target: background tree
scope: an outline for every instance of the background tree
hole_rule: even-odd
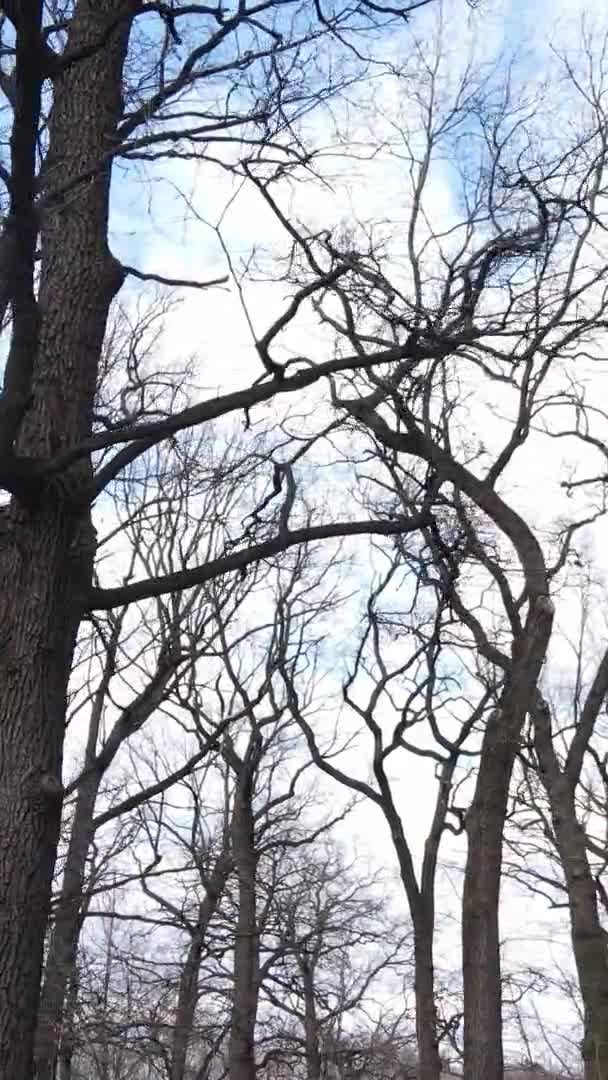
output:
[[[0,804],[7,824],[0,850],[0,951],[4,958],[0,982],[0,1075],[27,1077],[30,1072],[44,934],[60,817],[62,752],[68,682],[79,624],[97,596],[97,607],[119,606],[122,600],[92,591],[96,539],[90,507],[126,465],[177,430],[290,389],[270,367],[268,380],[228,400],[212,399],[189,414],[144,421],[139,409],[117,429],[94,432],[94,405],[110,305],[129,275],[164,277],[132,268],[110,249],[110,186],[116,163],[151,162],[168,152],[178,156],[235,146],[272,172],[308,158],[294,132],[299,118],[336,87],[333,62],[326,70],[310,61],[323,56],[319,39],[329,39],[348,61],[337,85],[362,69],[351,44],[356,32],[379,29],[408,11],[363,3],[353,7],[244,6],[230,14],[187,4],[156,5],[136,0],[75,0],[67,5],[39,0],[27,6],[6,0],[0,11],[5,135],[1,177],[5,192],[0,259],[0,315],[10,314],[1,408],[0,481],[10,498],[2,508],[0,555],[2,651]],[[210,564],[202,574],[206,579],[302,540],[284,536]],[[124,447],[94,475],[90,454],[111,445]],[[179,584],[159,578],[153,586],[158,595]],[[180,586],[199,584],[202,576],[190,572]],[[200,112],[199,101],[209,92],[214,104]],[[310,370],[300,377],[304,385],[321,375]]]
[[[442,636],[452,617],[440,592],[438,607],[426,614],[412,613],[407,578],[411,565],[398,550],[388,555],[361,614],[361,628],[352,666],[345,676],[342,688],[344,706],[340,720],[340,732],[362,723],[368,739],[357,739],[358,756],[371,763],[371,779],[336,762],[336,740],[315,733],[313,700],[308,714],[299,701],[293,668],[282,667],[292,710],[306,736],[313,760],[329,777],[365,796],[384,816],[394,850],[413,928],[414,938],[418,1070],[421,1080],[438,1080],[441,1071],[440,1028],[437,1013],[434,963],[436,880],[440,844],[444,831],[462,832],[461,812],[455,804],[461,755],[471,734],[481,723],[494,694],[481,684],[475,703],[471,691],[462,699],[458,692],[458,658],[450,648],[443,649]],[[435,770],[436,795],[419,872],[404,820],[407,811],[398,795],[408,763],[406,755],[418,755],[422,763],[430,762]]]
[[[584,39],[580,72],[565,56],[557,61],[585,118],[585,136],[548,137],[538,122],[548,105],[546,86],[514,100],[510,82],[495,84],[467,61],[454,75],[454,57],[440,19],[434,40],[420,40],[411,63],[394,76],[408,106],[395,126],[395,154],[409,165],[408,238],[404,255],[391,241],[390,233],[364,225],[345,239],[358,256],[350,275],[328,285],[314,306],[319,318],[334,335],[337,354],[357,353],[362,359],[414,338],[435,341],[435,356],[427,362],[406,360],[380,372],[374,368],[331,378],[334,413],[371,440],[385,474],[369,469],[357,493],[366,506],[390,506],[396,513],[431,491],[434,521],[423,525],[446,603],[484,664],[490,665],[494,702],[484,725],[472,800],[464,820],[468,844],[463,903],[464,1041],[466,1077],[500,1079],[503,1073],[499,923],[502,838],[512,773],[526,717],[534,703],[551,636],[554,606],[550,597],[570,555],[576,531],[604,515],[603,493],[586,498],[593,481],[568,486],[569,494],[581,493],[551,536],[509,496],[507,484],[515,463],[525,460],[525,447],[544,436],[571,439],[572,466],[586,445],[604,457],[605,415],[585,412],[584,393],[571,388],[570,366],[582,349],[592,366],[600,351],[597,333],[605,318],[605,260],[594,253],[602,229],[601,200],[605,185],[604,84],[589,38]],[[303,228],[296,231],[266,189],[265,196],[290,233],[297,284],[318,276],[322,257],[325,275],[336,269],[346,250]],[[439,161],[455,162],[460,205],[442,229],[434,220],[427,193]],[[463,424],[466,409],[483,408],[484,396],[500,392],[505,406],[488,441],[474,440]],[[408,477],[410,487],[393,482],[396,466]],[[595,1058],[604,1026],[597,1022]],[[450,90],[441,80],[450,63]]]

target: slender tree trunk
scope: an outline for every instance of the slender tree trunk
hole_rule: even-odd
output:
[[[429,918],[429,913],[424,911],[416,920],[414,951],[415,976],[416,1025],[417,1049],[418,1053],[417,1074],[418,1080],[439,1080],[441,1072],[441,1064],[437,1034],[437,1021],[435,999],[433,951],[433,917]]]
[[[490,719],[485,733],[474,801],[467,815],[468,852],[463,895],[463,951],[465,1067],[468,1080],[503,1080],[501,977],[498,916],[502,853],[502,840],[509,788],[517,744],[516,737],[498,709]]]
[[[58,1054],[58,1065],[57,1076],[58,1080],[72,1080],[72,1066],[75,1044],[75,1032],[76,1010],[78,1001],[79,983],[77,970],[73,969],[67,994],[61,1037]]]
[[[74,990],[77,984],[76,965],[80,929],[82,924],[83,890],[87,855],[94,832],[93,817],[102,772],[94,767],[97,743],[106,693],[113,673],[119,638],[119,628],[112,635],[100,686],[96,693],[90,718],[85,757],[85,773],[79,785],[63,877],[62,887],[55,911],[55,917],[46,960],[34,1049],[34,1069],[37,1080],[54,1080],[60,1045],[64,1034],[64,1007],[68,985]],[[71,1052],[69,1054],[68,1076],[71,1069]]]
[[[147,686],[118,717],[100,753],[96,754],[99,730],[108,688],[115,669],[115,659],[120,637],[119,621],[108,645],[105,668],[93,705],[86,748],[84,773],[79,784],[60,896],[55,911],[55,919],[47,956],[35,1044],[35,1072],[37,1080],[53,1080],[60,1036],[67,988],[75,970],[82,919],[83,891],[87,856],[95,832],[94,813],[101,780],[126,738],[141,728],[162,699],[166,685],[174,669],[161,655],[155,674]]]
[[[99,1080],[111,1080],[110,1029],[110,1023],[109,994],[112,978],[113,947],[114,939],[114,918],[112,914],[109,919],[109,924],[106,945],[106,952],[103,987],[103,994],[101,1003],[103,1019],[101,1030],[101,1040],[98,1057]]]
[[[256,895],[257,856],[255,851],[251,772],[246,765],[241,767],[236,790],[232,826],[232,847],[238,882],[238,912],[234,952],[234,984],[229,1045],[229,1080],[256,1080],[254,1040],[258,1001],[259,937],[257,924]]]
[[[502,842],[511,777],[522,726],[534,695],[550,637],[553,615],[553,604],[541,594],[533,601],[521,640],[514,649],[514,662],[499,704],[488,721],[484,735],[474,798],[466,818],[468,849],[464,883],[462,935],[464,999],[464,1072],[467,1080],[503,1080],[502,1015],[499,925],[499,904],[502,858]]]
[[[0,728],[2,735],[0,779],[0,1080],[30,1080],[43,950],[61,811],[61,774],[67,687],[76,635],[90,587],[95,540],[90,520],[90,494],[86,468],[75,468],[28,501],[14,497],[0,517]],[[110,174],[107,158],[121,108],[121,76],[130,25],[125,18],[98,49],[54,75],[54,107],[49,128],[49,149],[41,195],[41,272],[35,326],[39,333],[27,360],[32,365],[31,391],[15,449],[22,456],[46,456],[89,435],[99,359],[109,304],[124,279],[106,244]],[[99,35],[98,16],[135,6],[122,0],[101,0],[93,6],[81,0],[72,19],[69,48],[81,49]],[[19,320],[15,320],[11,353],[20,347],[16,337]],[[89,173],[85,183],[76,178]]]
[[[555,840],[565,880],[569,906],[572,945],[585,1012],[585,1027],[582,1051],[586,1080],[608,1080],[608,953],[606,937],[599,916],[596,886],[588,859],[586,834],[577,817],[575,794],[586,748],[606,692],[604,666],[602,662],[579,721],[565,767],[561,766],[554,748],[550,708],[538,693],[533,710],[535,741],[540,776],[549,800]]]
[[[581,1043],[581,1054],[583,1062],[583,1080],[595,1080],[596,1076],[594,1046],[594,1042],[591,1025],[589,1010],[585,1007],[584,1016],[584,1030],[583,1039]]]
[[[319,1040],[319,1028],[317,1016],[314,980],[314,972],[312,966],[306,957],[298,956],[298,960],[303,982],[305,1016],[304,1017],[305,1039],[306,1073],[307,1080],[321,1080],[322,1061]]]
[[[220,901],[227,880],[232,869],[232,857],[225,851],[220,853],[206,886],[207,895],[199,907],[199,915],[196,927],[192,937],[180,978],[173,1038],[170,1080],[185,1080],[188,1044],[191,1037],[198,995],[198,985],[202,952],[208,927]]]
[[[79,787],[66,861],[62,888],[55,914],[55,920],[50,939],[40,1003],[35,1043],[35,1080],[54,1080],[67,988],[75,972],[81,921],[84,877],[88,852],[94,832],[93,817],[100,779],[100,775],[93,771],[85,776]]]
[[[566,884],[569,906],[572,944],[580,988],[585,1006],[585,1033],[584,1044],[585,1080],[608,1080],[608,953],[606,937],[599,918],[596,888],[587,856],[585,829],[578,823],[573,789],[566,776],[560,773],[551,781],[543,774],[551,805],[552,821]]]
[[[442,812],[440,807],[436,811],[432,830],[425,845],[421,886],[417,884],[412,857],[383,767],[376,765],[376,774],[382,798],[382,810],[389,826],[394,847],[398,860],[401,878],[413,922],[414,936],[417,1060],[418,1080],[440,1080],[441,1066],[437,1036],[437,1023],[435,1003],[434,970],[433,952],[434,948],[435,914],[434,892],[436,860],[441,829],[438,823]]]
[[[204,937],[204,933],[197,928],[192,936],[180,977],[176,1013],[174,1022],[170,1078],[174,1080],[184,1080],[187,1058],[188,1044],[191,1038],[198,993],[198,984]]]
[[[414,946],[417,1044],[418,1050],[417,1073],[419,1080],[440,1080],[441,1073],[434,976],[435,895],[436,873],[439,849],[444,828],[457,758],[453,757],[444,762],[440,776],[440,784],[431,826],[425,843],[420,882],[419,901],[410,906],[415,915],[414,923],[416,936]]]
[[[411,852],[404,833],[402,821],[395,806],[391,790],[382,766],[377,764],[375,769],[382,799],[382,810],[389,826],[394,847],[398,860],[401,878],[413,923],[414,939],[417,1060],[418,1080],[440,1080],[441,1066],[437,1036],[433,958],[435,923],[435,872],[439,840],[441,832],[442,807],[437,805],[432,828],[426,842],[420,888],[417,883]]]

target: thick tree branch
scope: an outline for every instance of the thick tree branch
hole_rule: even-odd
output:
[[[94,588],[91,592],[88,606],[90,610],[105,610],[135,601],[193,587],[235,571],[245,571],[248,566],[276,555],[292,547],[325,539],[362,535],[401,535],[419,530],[428,522],[428,516],[422,513],[413,517],[387,521],[349,521],[317,526],[310,526],[291,531],[284,531],[278,536],[229,555],[221,556],[200,566],[159,577],[112,588]]]
[[[472,343],[470,336],[458,335],[441,340],[429,339],[409,340],[402,345],[368,354],[358,354],[334,359],[315,365],[300,357],[291,363],[301,362],[307,365],[289,377],[281,375],[237,391],[198,403],[161,420],[138,424],[93,436],[49,459],[19,458],[11,462],[2,463],[0,470],[0,486],[15,493],[41,489],[52,476],[57,475],[82,458],[111,446],[131,443],[96,474],[94,493],[99,494],[121,471],[154,445],[179,432],[239,410],[246,411],[279,395],[297,392],[333,374],[410,361],[413,368],[418,362],[455,353],[461,345]]]
[[[5,368],[3,391],[0,397],[0,473],[14,457],[13,445],[29,402],[32,375],[38,335],[38,310],[34,289],[34,272],[37,231],[37,219],[34,207],[37,147],[43,73],[40,62],[41,46],[42,0],[36,0],[26,11],[15,5],[5,5],[4,9],[16,28],[14,87],[14,114],[10,142],[10,211],[3,225],[0,243],[0,322],[8,305],[12,307],[13,321],[11,342]]]
[[[534,534],[522,517],[509,507],[494,490],[490,483],[479,478],[420,430],[412,420],[405,433],[394,431],[384,419],[365,401],[339,399],[336,403],[361,420],[384,446],[421,458],[435,469],[442,481],[451,483],[475,502],[510,540],[519,556],[530,598],[548,595],[547,575],[542,550]]]
[[[265,403],[277,395],[293,393],[313,385],[325,377],[347,371],[355,371],[409,360],[413,367],[422,361],[452,354],[462,345],[471,341],[461,335],[439,341],[433,340],[409,340],[402,345],[365,355],[354,354],[315,365],[298,357],[293,363],[304,361],[307,365],[291,376],[277,376],[264,382],[193,405],[162,420],[143,423],[120,430],[94,436],[47,462],[33,462],[29,472],[42,478],[62,471],[75,461],[87,455],[114,445],[131,443],[96,474],[95,489],[97,495],[128,465],[153,446],[179,432],[240,410],[247,411],[259,404]]]

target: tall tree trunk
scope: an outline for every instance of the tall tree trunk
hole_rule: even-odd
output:
[[[250,768],[244,763],[239,771],[232,822],[232,850],[238,881],[238,912],[234,951],[234,983],[229,1046],[229,1080],[256,1080],[254,1040],[258,1001],[259,945],[256,904],[257,855],[255,850],[254,819],[252,804],[252,777]]]
[[[321,1080],[321,1054],[319,1042],[319,1028],[317,1016],[313,967],[306,957],[299,955],[298,960],[303,983],[304,1001],[305,1054],[306,1060],[306,1080]]]
[[[30,1080],[44,940],[61,811],[61,773],[67,689],[76,635],[90,586],[95,542],[90,519],[90,491],[87,468],[78,467],[46,486],[35,498],[13,497],[0,521],[0,726],[3,750],[0,764],[0,1080]],[[107,229],[110,170],[107,157],[121,109],[121,79],[130,22],[125,18],[90,54],[56,72],[54,79],[54,103],[49,129],[49,148],[41,191],[41,262],[39,296],[29,315],[34,318],[27,343],[18,303],[13,302],[13,337],[6,368],[14,371],[21,360],[31,366],[30,393],[14,449],[22,457],[44,457],[89,435],[98,365],[109,305],[124,277],[107,247]],[[99,16],[135,7],[121,0],[101,0],[93,6],[81,0],[72,19],[68,49],[80,49],[99,39]]]
[[[585,1004],[585,1033],[584,1044],[585,1080],[608,1080],[608,953],[606,935],[599,918],[595,884],[587,856],[585,831],[576,818],[573,793],[567,790],[555,794],[556,808],[552,810],[552,819],[558,843],[561,864],[564,870],[568,895],[571,927],[571,939],[581,993]]]
[[[359,400],[346,406],[387,448],[412,454],[428,463],[441,481],[453,484],[458,492],[470,498],[514,546],[525,581],[528,615],[523,630],[511,619],[516,630],[511,661],[506,661],[498,649],[488,649],[491,662],[510,669],[502,699],[486,729],[474,797],[467,818],[468,850],[463,897],[464,1071],[467,1080],[503,1080],[498,909],[502,854],[502,837],[512,769],[521,728],[533,698],[550,639],[554,609],[549,596],[549,582],[542,549],[524,520],[499,496],[494,487],[501,470],[481,480],[460,463],[447,450],[432,441],[409,410],[399,410],[407,430],[395,432],[377,410],[374,395],[369,403]],[[484,653],[484,633],[480,624],[477,644]]]
[[[448,809],[457,759],[455,755],[444,761],[441,771],[439,787],[431,826],[425,842],[420,881],[419,901],[413,904],[411,909],[415,914],[415,939],[414,948],[417,1044],[418,1051],[417,1072],[418,1080],[440,1080],[441,1072],[434,976],[435,894],[436,872],[440,845]]]
[[[596,1072],[594,1046],[594,1041],[589,1010],[585,1007],[584,1014],[584,1030],[583,1039],[581,1043],[581,1054],[583,1062],[583,1076],[584,1080],[596,1080],[597,1073]]]
[[[106,694],[114,669],[119,637],[119,623],[109,644],[101,683],[96,692],[90,717],[84,763],[86,771],[79,785],[63,876],[61,892],[56,906],[54,923],[47,953],[34,1048],[34,1063],[37,1080],[54,1080],[60,1043],[63,1039],[64,1005],[68,986],[75,988],[77,984],[76,965],[80,929],[82,924],[83,890],[87,855],[94,832],[93,817],[102,772],[94,768],[96,749]]]
[[[438,801],[431,831],[426,841],[420,887],[418,886],[411,853],[382,762],[377,760],[375,764],[375,772],[380,790],[382,811],[388,823],[399,866],[400,874],[412,918],[414,933],[417,1064],[418,1080],[439,1080],[441,1069],[437,1032],[434,977],[434,961],[435,903],[434,896],[436,863],[443,810]]]
[[[67,988],[75,970],[79,937],[82,924],[83,890],[87,856],[95,832],[94,815],[100,783],[123,743],[132,734],[140,729],[162,700],[166,686],[176,666],[161,652],[155,673],[145,688],[117,718],[100,752],[96,753],[99,731],[109,685],[114,674],[121,624],[118,620],[108,646],[104,672],[95,696],[89,725],[83,775],[79,785],[60,895],[55,910],[55,919],[47,956],[35,1041],[35,1072],[37,1080],[53,1080],[60,1036]]]
[[[423,909],[415,923],[414,963],[415,967],[416,1031],[418,1057],[417,1070],[418,1080],[439,1080],[441,1072],[441,1064],[437,1032],[437,1022],[435,998],[433,951],[434,921],[434,912]]]
[[[468,853],[463,894],[463,969],[464,991],[464,1034],[466,1074],[470,1080],[503,1080],[501,979],[498,913],[502,855],[502,840],[509,788],[517,744],[516,735],[498,709],[490,719],[484,737],[475,797],[467,816]]]
[[[474,798],[466,818],[468,849],[464,883],[462,933],[464,1000],[464,1073],[468,1080],[503,1080],[502,1015],[499,922],[499,904],[502,858],[502,843],[511,777],[522,726],[533,699],[551,633],[554,605],[541,594],[534,599],[521,639],[514,648],[513,665],[499,703],[488,721],[484,735]]]
[[[417,883],[411,852],[405,834],[402,821],[395,805],[391,789],[381,761],[375,761],[375,771],[381,795],[381,807],[390,829],[394,848],[397,855],[401,879],[408,902],[414,930],[415,991],[416,1009],[417,1071],[418,1080],[439,1080],[441,1069],[437,1031],[434,978],[435,888],[436,861],[444,811],[439,801],[436,807],[432,827],[426,842],[420,888]]]
[[[608,1080],[608,952],[606,936],[600,921],[596,887],[587,855],[587,835],[576,817],[575,784],[566,771],[562,771],[553,747],[549,709],[544,702],[538,700],[534,712],[535,743],[540,766],[540,775],[550,803],[551,818],[561,865],[564,874],[568,898],[572,945],[580,989],[585,1008],[585,1029],[583,1045],[585,1080]]]
[[[222,851],[217,859],[211,875],[206,885],[206,895],[199,907],[199,914],[196,927],[192,936],[180,978],[173,1037],[170,1080],[185,1080],[186,1068],[188,1044],[191,1037],[198,995],[199,976],[202,952],[208,927],[220,901],[225,886],[232,869],[232,859],[228,851]]]
[[[93,815],[100,779],[99,773],[93,771],[85,776],[79,787],[67,855],[61,892],[55,913],[55,920],[50,939],[40,1003],[35,1042],[35,1080],[54,1080],[67,988],[75,972],[78,944],[82,919],[83,886],[87,855],[94,834]]]
[[[114,943],[114,918],[113,913],[109,919],[109,924],[106,942],[106,951],[102,998],[100,1003],[103,1019],[101,1026],[101,1035],[97,1060],[99,1080],[111,1080],[111,1033],[109,999],[112,976],[113,947]]]
[[[79,988],[78,970],[74,969],[70,979],[64,1013],[60,1043],[58,1053],[58,1059],[57,1080],[72,1080],[72,1067],[75,1045],[75,1027]]]

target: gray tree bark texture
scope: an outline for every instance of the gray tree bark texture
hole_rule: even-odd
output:
[[[76,467],[28,502],[14,499],[2,513],[0,540],[0,622],[3,644],[0,654],[0,723],[3,751],[0,761],[0,996],[0,1080],[26,1080],[31,1075],[33,1038],[39,995],[41,961],[61,811],[61,775],[67,687],[76,635],[91,582],[95,539],[90,520],[90,494],[86,468]],[[50,196],[40,223],[41,271],[37,306],[34,297],[25,207],[14,207],[21,224],[17,240],[23,279],[13,293],[13,336],[5,381],[5,400],[26,365],[31,365],[31,400],[16,441],[16,453],[26,456],[47,454],[85,438],[89,434],[99,358],[110,303],[122,282],[122,274],[107,246],[109,171],[108,156],[122,107],[120,90],[130,22],[118,22],[100,50],[56,73],[42,196]],[[25,59],[20,58],[14,142],[37,142],[38,113]],[[83,49],[97,30],[92,7],[80,2],[71,23],[69,48]],[[123,0],[99,0],[94,9],[106,15],[134,7]],[[68,211],[65,199],[51,193],[70,190]],[[13,163],[26,150],[13,147]],[[31,64],[41,64],[32,44]],[[22,48],[28,48],[28,34],[22,35]],[[78,179],[93,172],[85,184]],[[39,42],[39,25],[32,30]]]

